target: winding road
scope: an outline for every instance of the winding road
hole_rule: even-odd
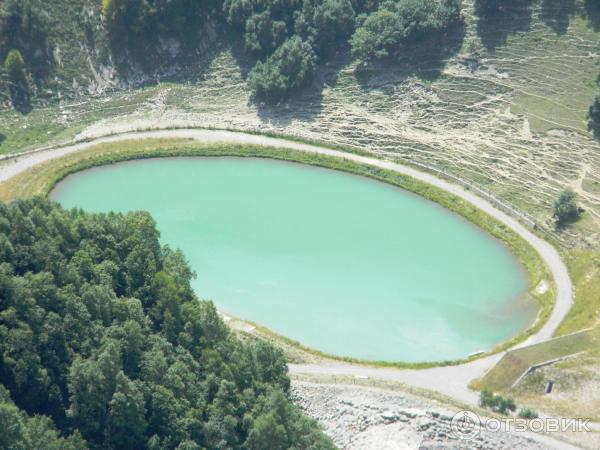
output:
[[[30,152],[14,157],[5,157],[0,167],[0,183],[38,164],[103,143],[152,138],[187,138],[210,143],[220,142],[270,146],[337,157],[398,172],[447,191],[473,204],[509,227],[531,244],[546,263],[555,281],[557,293],[553,310],[548,320],[538,331],[519,346],[542,342],[551,337],[572,305],[572,286],[568,271],[554,247],[533,233],[520,222],[494,206],[488,201],[459,185],[446,181],[428,173],[397,163],[331,149],[315,145],[296,142],[278,138],[232,131],[187,128],[147,131],[136,131],[104,137],[54,148]],[[398,369],[356,365],[339,362],[326,362],[318,364],[288,365],[291,373],[343,375],[369,377],[397,381],[421,388],[433,390],[468,404],[477,404],[478,394],[468,389],[468,383],[475,378],[480,377],[504,355],[500,353],[460,365],[425,369]]]

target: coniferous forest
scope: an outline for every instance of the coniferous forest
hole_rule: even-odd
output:
[[[313,421],[303,416],[287,397],[290,384],[282,352],[261,340],[242,342],[228,330],[210,301],[198,301],[189,284],[194,275],[181,252],[160,245],[154,220],[145,212],[122,214],[89,214],[76,210],[65,210],[47,200],[41,198],[0,205],[0,384],[0,448],[5,449],[288,449],[326,449],[334,446]]]

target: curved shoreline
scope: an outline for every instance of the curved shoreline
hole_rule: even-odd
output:
[[[491,203],[460,186],[408,166],[359,154],[346,152],[325,147],[272,137],[231,131],[196,129],[174,129],[170,130],[132,132],[100,138],[50,150],[43,150],[16,157],[0,166],[0,182],[5,181],[39,164],[104,143],[114,143],[122,141],[156,138],[172,139],[177,138],[191,139],[205,143],[225,143],[245,145],[268,146],[332,157],[391,171],[414,179],[443,190],[468,202],[510,228],[533,247],[545,263],[553,276],[556,287],[556,299],[550,316],[540,329],[518,345],[523,345],[541,342],[551,337],[569,310],[572,303],[572,288],[569,274],[558,253],[554,247],[533,233],[517,220],[495,207]],[[402,375],[406,370],[364,367],[360,370],[349,370],[350,368],[361,369],[361,367],[345,363],[297,366],[290,365],[291,372],[320,373],[332,373],[362,375],[366,369],[378,370],[378,376],[405,381],[418,386],[436,389],[436,385],[441,381],[446,383],[450,382],[445,374],[436,384],[431,378],[426,386]],[[417,372],[426,380],[425,372],[447,369],[468,368],[469,376],[464,388],[470,379],[479,376],[502,355],[499,353],[457,366],[436,368],[407,372]],[[462,388],[462,395],[449,395],[466,401]],[[395,376],[380,371],[397,371]],[[461,380],[465,377],[456,377]]]

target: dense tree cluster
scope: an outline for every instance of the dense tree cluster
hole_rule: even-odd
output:
[[[425,36],[441,32],[460,18],[461,0],[409,0],[380,2],[375,0],[227,0],[220,2],[213,0],[173,0],[166,2],[155,0],[103,0],[103,9],[113,41],[125,47],[159,36],[170,36],[196,39],[198,26],[208,20],[228,25],[231,37],[240,36],[245,51],[257,62],[250,74],[250,85],[257,97],[271,101],[278,101],[311,82],[315,75],[317,63],[351,40],[354,54],[366,60],[385,56],[400,50],[404,46]]]
[[[289,383],[282,353],[263,341],[242,342],[230,334],[211,303],[197,300],[189,284],[193,275],[181,252],[159,245],[159,234],[151,217],[146,213],[94,215],[75,210],[66,211],[42,198],[0,206],[0,410],[0,448],[131,449],[275,449],[300,448],[325,449],[334,447],[312,420],[306,418],[286,399]]]
[[[200,38],[201,25],[210,17],[214,15],[217,7],[221,2],[216,0],[102,0],[102,8],[113,43],[113,49],[133,48],[138,50],[143,49],[151,49],[157,42],[157,37],[171,37],[178,38],[181,43],[192,45]]]
[[[0,3],[0,60],[4,61],[12,50],[18,50],[26,63],[29,71],[36,80],[47,75],[51,63],[50,48],[48,41],[48,20],[44,8],[44,3],[40,0],[5,0]]]
[[[355,56],[364,60],[384,58],[399,50],[402,46],[445,31],[460,20],[461,0],[405,0],[397,2],[386,1],[372,14],[367,17],[351,38],[352,51]]]
[[[328,55],[337,48],[345,44],[355,28],[356,18],[356,10],[364,9],[363,2],[347,0],[271,0],[252,2],[241,0],[225,0],[223,10],[225,19],[232,28],[242,35],[246,50],[259,59],[249,77],[250,87],[259,98],[272,101],[278,101],[307,84],[314,78],[318,60]]]
[[[230,39],[240,43],[252,66],[249,72],[249,85],[257,98],[272,102],[279,101],[312,82],[319,64],[339,49],[351,46],[353,54],[366,62],[396,54],[408,45],[425,37],[442,36],[447,28],[460,19],[461,0],[153,0],[101,0],[102,24],[92,25],[85,12],[78,18],[69,18],[81,22],[95,52],[110,60],[125,77],[132,69],[152,72],[180,55],[183,59],[196,54],[212,39]],[[48,80],[56,56],[49,41],[50,31],[62,34],[61,22],[43,0],[2,0],[0,4],[0,62],[3,68],[10,51],[18,51],[23,61],[30,87],[41,86],[41,80]],[[23,82],[16,88],[14,82],[10,94],[15,105],[28,103],[20,97],[14,102],[15,94],[25,92]],[[97,37],[94,26],[103,29]],[[2,89],[8,93],[8,83]]]
[[[259,61],[249,75],[249,85],[259,97],[272,100],[279,100],[285,97],[289,92],[299,89],[308,83],[314,75],[316,68],[316,57],[311,47],[307,42],[303,42],[298,36],[293,36],[275,51],[264,63]]]

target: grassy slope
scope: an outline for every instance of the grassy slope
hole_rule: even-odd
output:
[[[500,362],[481,379],[480,386],[494,391],[508,391],[529,367],[556,359],[582,352],[586,352],[600,344],[600,329],[593,329],[559,337],[549,341],[514,350],[506,353]]]
[[[574,287],[575,302],[568,315],[558,330],[558,334],[565,334],[570,333],[579,329],[597,324],[600,317],[600,255],[598,252],[586,250],[577,250],[567,254],[565,259],[570,271]]]

